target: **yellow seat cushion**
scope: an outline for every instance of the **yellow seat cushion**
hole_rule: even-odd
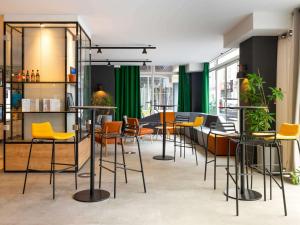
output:
[[[65,140],[75,137],[75,133],[71,132],[65,133],[55,133],[57,132],[53,133],[53,138],[56,140]]]
[[[182,122],[179,126],[189,127],[193,127],[194,123],[192,122]]]
[[[295,124],[283,123],[282,125],[281,123],[278,134],[282,135],[280,136],[290,137],[294,137],[298,138],[300,135],[300,124]]]
[[[71,138],[75,136],[75,133],[71,132],[67,133],[64,133],[54,132],[51,124],[49,123],[51,122],[45,122],[41,123],[33,123],[32,126],[32,137],[36,139],[47,139],[62,140],[66,140]]]

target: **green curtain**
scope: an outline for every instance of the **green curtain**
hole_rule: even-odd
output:
[[[178,111],[181,112],[190,112],[191,110],[191,94],[190,79],[190,75],[186,73],[184,65],[180,65],[179,68],[179,75],[178,94]]]
[[[140,96],[140,70],[139,66],[122,66],[119,68],[115,68],[115,86],[116,90],[115,97],[115,101],[117,109],[116,110],[116,120],[122,120],[124,115],[131,117],[140,118],[141,113]]]
[[[201,109],[200,107],[200,112],[207,113],[209,113],[209,63],[204,63],[203,73],[202,73],[200,86],[201,94],[200,98],[201,104],[200,103]]]

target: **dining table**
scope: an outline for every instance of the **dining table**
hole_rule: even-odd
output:
[[[253,201],[258,200],[262,198],[262,194],[259,192],[248,188],[246,184],[245,177],[245,170],[244,172],[245,164],[245,160],[246,146],[241,144],[242,151],[241,149],[240,154],[240,183],[238,191],[238,198],[239,200],[248,201]],[[241,106],[227,106],[219,107],[219,109],[223,109],[238,110],[239,112],[239,132],[240,136],[244,131],[245,133],[245,110],[247,110],[268,109],[268,107],[264,106],[250,106],[245,105]],[[231,188],[233,189],[229,189],[228,195],[226,189],[224,192],[225,195],[231,198],[236,199],[236,192],[235,188]]]
[[[158,160],[173,160],[174,158],[173,156],[167,155],[166,154],[166,126],[167,128],[166,119],[166,109],[169,108],[177,106],[175,105],[167,105],[161,104],[159,105],[152,105],[155,107],[164,109],[163,110],[163,119],[162,123],[163,127],[163,136],[162,149],[162,153],[161,155],[157,155],[153,157],[153,159]]]
[[[97,110],[113,110],[117,108],[113,106],[103,106],[87,105],[85,106],[71,106],[70,108],[73,110],[88,110],[91,112],[90,131],[90,181],[90,185],[89,189],[82,190],[78,192],[77,192],[73,195],[73,199],[74,199],[81,202],[96,202],[105,200],[109,198],[111,194],[107,191],[102,189],[95,189],[94,185],[95,163],[95,115]]]

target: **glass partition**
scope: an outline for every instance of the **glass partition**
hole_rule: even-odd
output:
[[[31,140],[31,124],[35,122],[41,122],[50,121],[56,131],[69,132],[73,131],[73,125],[79,122],[81,115],[84,121],[89,118],[87,113],[80,114],[75,111],[70,109],[71,106],[89,104],[90,96],[89,84],[90,80],[89,54],[90,40],[83,30],[77,22],[66,23],[62,22],[41,23],[37,22],[32,23],[16,22],[5,22],[5,33],[6,39],[4,53],[5,57],[4,66],[4,86],[6,94],[4,101],[4,118],[5,124],[9,125],[9,131],[6,132],[6,142],[24,141],[26,142]],[[79,139],[84,138],[80,129],[79,131]],[[80,61],[79,58],[88,61],[84,62]],[[81,46],[88,47],[81,50]]]

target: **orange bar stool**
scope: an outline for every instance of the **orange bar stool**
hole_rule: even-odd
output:
[[[50,175],[50,185],[52,182],[53,192],[53,199],[55,199],[55,173],[63,172],[70,169],[74,168],[75,172],[75,187],[77,190],[77,176],[78,166],[76,162],[77,157],[76,148],[76,138],[75,133],[71,132],[65,133],[56,132],[54,131],[50,122],[44,122],[42,123],[33,123],[32,126],[32,138],[28,158],[25,177],[23,188],[23,195],[25,192],[26,184],[27,180],[28,172],[35,171],[39,171],[37,170],[29,169],[31,156],[33,145],[33,144],[38,142],[39,141],[47,141],[52,142],[51,164]],[[73,138],[74,142],[74,164],[60,163],[55,162],[55,147],[56,141],[65,141],[70,139]],[[68,166],[64,168],[59,170],[55,169],[55,165]]]
[[[174,128],[173,123],[174,125],[175,117],[175,112],[166,112],[166,118],[165,116],[166,124],[166,132],[168,133],[166,133],[169,139],[170,139],[170,134],[175,131]],[[159,113],[160,119],[160,123],[161,125],[154,127],[157,129],[156,136],[156,140],[158,137],[159,131],[163,131],[163,113],[161,112]]]
[[[114,160],[109,160],[103,159],[102,155],[102,146],[101,144],[100,153],[99,176],[99,189],[101,188],[102,180],[102,168],[114,174],[114,198],[116,198],[117,169],[123,169],[125,178],[125,183],[127,183],[127,171],[140,172],[142,175],[144,190],[146,194],[146,188],[142,161],[140,148],[139,141],[139,136],[137,136],[138,131],[138,127],[136,126],[125,125],[122,130],[122,125],[123,125],[121,121],[114,121],[110,122],[105,122],[103,130],[100,137],[102,139],[114,139]],[[140,169],[132,169],[127,166],[125,160],[123,140],[128,133],[128,129],[131,137],[132,133],[130,132],[134,129],[136,132],[133,134],[136,139],[138,147],[139,156],[140,164]],[[121,148],[122,154],[122,163],[118,162],[117,157],[117,147],[118,139],[120,139]],[[103,164],[103,162],[112,165],[114,165],[112,169]]]

